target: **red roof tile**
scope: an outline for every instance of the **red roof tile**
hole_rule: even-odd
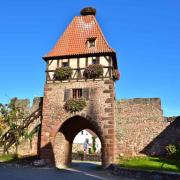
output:
[[[44,58],[56,57],[65,56],[79,55],[86,54],[84,55],[90,54],[101,53],[105,53],[114,52],[114,51],[108,44],[96,20],[95,16],[91,15],[88,15],[84,16],[76,16],[68,26],[67,28],[54,47]],[[87,40],[90,38],[96,38],[96,46],[91,48],[90,49],[87,45]]]

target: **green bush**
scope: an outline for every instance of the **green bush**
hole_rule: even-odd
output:
[[[89,66],[85,68],[84,73],[84,77],[87,78],[93,79],[98,78],[103,75],[103,66],[99,64],[93,64],[89,65]]]
[[[67,100],[64,106],[65,110],[69,112],[77,112],[83,110],[86,106],[86,102],[84,98],[80,98],[78,99],[71,99]]]
[[[82,162],[84,159],[84,151],[77,151],[77,155],[81,158]]]
[[[166,146],[166,150],[168,157],[175,159],[179,159],[180,161],[180,144],[168,144],[170,145]]]
[[[114,70],[113,71],[113,80],[115,81],[120,79],[120,74],[118,70],[116,69]]]
[[[77,153],[79,156],[83,156],[84,155],[84,151],[77,151]]]
[[[10,162],[14,161],[18,159],[18,155],[16,154],[4,154],[0,156],[0,163],[3,162]]]
[[[72,69],[69,67],[62,67],[58,68],[55,70],[54,77],[55,80],[65,80],[69,79],[70,76],[71,78],[72,73]]]
[[[93,153],[97,152],[96,151],[96,138],[94,137],[92,137],[92,145]]]

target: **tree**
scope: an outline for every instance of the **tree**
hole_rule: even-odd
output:
[[[26,131],[24,132],[24,136],[25,140],[29,140],[30,144],[30,148],[32,149],[32,142],[34,137],[36,133],[40,131],[41,127],[39,124],[38,126],[37,126],[31,131],[30,132]]]
[[[96,151],[96,137],[92,137],[92,145],[93,153],[97,152]]]
[[[8,127],[8,133],[11,139],[14,139],[15,143],[14,143],[16,148],[16,152],[17,152],[17,148],[20,142],[21,137],[23,137],[25,130],[23,129],[22,131],[21,127],[23,127],[23,120],[25,116],[26,115],[24,110],[16,105],[17,98],[12,98],[9,104],[2,105],[4,104],[0,104],[0,117],[3,125],[7,127]],[[8,149],[6,149],[6,142],[3,143],[5,153],[6,152],[8,152]]]
[[[1,136],[3,133],[3,132],[6,128],[6,126],[3,120],[3,118],[4,117],[0,116],[0,138]]]

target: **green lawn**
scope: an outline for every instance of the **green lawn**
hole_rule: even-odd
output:
[[[130,158],[128,159],[124,158],[120,158],[119,161],[119,165],[122,167],[133,168],[149,170],[167,171],[180,172],[180,161],[173,160],[169,159],[158,158],[152,157],[133,157],[135,158]]]
[[[1,155],[0,158],[0,163],[4,162],[8,162],[13,161],[17,159],[17,156],[13,154],[9,154],[5,155]]]

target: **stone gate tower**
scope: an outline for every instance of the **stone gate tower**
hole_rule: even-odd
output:
[[[116,78],[117,72],[117,63],[115,51],[109,46],[101,30],[95,17],[96,10],[92,8],[86,8],[81,11],[81,16],[75,16],[52,50],[43,58],[47,64],[46,73],[46,81],[44,90],[43,111],[41,142],[41,158],[46,159],[48,163],[52,163],[58,166],[68,166],[71,162],[71,153],[73,140],[77,133],[84,129],[90,129],[97,134],[101,141],[102,147],[102,166],[107,166],[115,160],[115,131],[114,108],[115,95],[114,90],[114,78]],[[84,106],[74,110],[72,104],[73,102],[76,109],[80,100]]]

